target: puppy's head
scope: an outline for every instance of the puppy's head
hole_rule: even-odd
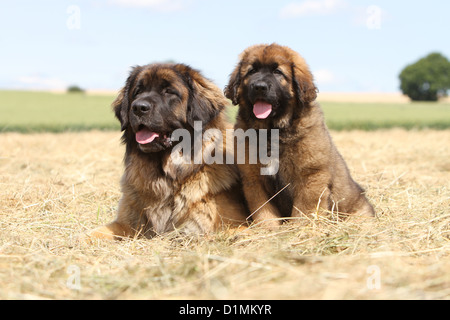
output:
[[[313,77],[304,59],[297,53],[290,48],[274,44],[269,45],[258,45],[247,48],[240,56],[240,61],[230,77],[230,81],[224,91],[227,98],[231,99],[234,105],[240,105],[240,115],[245,119],[261,120],[272,119],[279,119],[286,116],[292,117],[296,112],[316,99],[317,90],[313,82]]]
[[[133,68],[124,86],[113,104],[114,111],[121,124],[121,129],[125,131],[126,143],[137,144],[142,152],[149,153],[163,151],[174,146],[170,136],[175,129],[192,129],[195,121],[201,121],[204,126],[215,118],[225,106],[227,102],[218,88],[197,71],[183,64],[152,64],[144,66],[137,66]]]

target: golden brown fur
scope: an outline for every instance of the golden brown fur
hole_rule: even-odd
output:
[[[193,131],[193,121],[202,121],[203,130],[214,128],[221,130],[224,134],[227,125],[224,115],[224,108],[228,103],[222,92],[213,83],[206,79],[197,71],[185,65],[179,64],[156,64],[145,66],[135,67],[129,77],[126,84],[113,104],[113,108],[124,129],[123,141],[126,145],[125,162],[125,172],[121,180],[122,194],[116,220],[108,225],[97,229],[90,233],[90,237],[113,239],[124,237],[132,237],[139,234],[149,237],[181,228],[184,232],[203,234],[225,227],[244,225],[248,214],[241,191],[237,166],[221,164],[177,164],[170,155],[174,147],[170,141],[162,139],[147,145],[138,145],[136,132],[144,127],[155,128],[168,132],[176,127]],[[136,100],[149,100],[150,95],[154,95],[152,102],[153,114],[136,116]],[[163,92],[167,92],[168,88],[177,92],[178,96],[165,100]],[[216,142],[212,141],[203,141],[203,147]],[[156,123],[161,114],[161,123]]]
[[[352,179],[345,163],[332,141],[324,121],[323,114],[318,103],[314,102],[317,90],[313,82],[313,77],[305,61],[299,54],[287,47],[273,44],[271,45],[258,45],[247,48],[240,56],[240,61],[230,77],[229,83],[225,90],[225,95],[240,107],[235,128],[244,129],[279,129],[280,144],[279,151],[279,171],[273,176],[264,176],[260,174],[261,164],[247,164],[239,165],[245,194],[252,217],[255,222],[261,222],[268,226],[278,225],[282,217],[297,217],[314,213],[325,214],[337,214],[341,217],[351,214],[374,216],[374,210],[365,197],[363,189]],[[259,101],[264,100],[265,94],[273,105],[272,114],[265,119],[259,119],[252,113],[253,97],[257,92]],[[256,83],[262,81],[267,84],[262,92],[254,90]],[[273,200],[266,202],[286,186]],[[246,152],[250,151],[247,144]]]

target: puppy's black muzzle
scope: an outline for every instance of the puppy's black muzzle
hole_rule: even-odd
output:
[[[272,104],[276,104],[275,103],[277,99],[276,93],[273,89],[273,85],[269,81],[263,80],[258,80],[251,82],[249,86],[249,99],[252,104],[256,103],[258,101],[262,101],[267,102]]]
[[[143,100],[137,100],[133,102],[131,107],[133,112],[137,117],[141,117],[147,114],[148,114],[152,107],[152,105],[150,102]]]

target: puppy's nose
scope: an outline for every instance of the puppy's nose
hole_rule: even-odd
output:
[[[151,104],[149,102],[145,101],[137,101],[132,104],[132,108],[133,112],[136,116],[141,116],[149,112],[151,108]]]
[[[260,82],[256,82],[253,86],[253,90],[256,92],[254,93],[266,93],[268,91],[268,87],[267,83],[263,82],[264,81],[258,81]]]

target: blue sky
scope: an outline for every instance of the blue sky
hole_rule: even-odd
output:
[[[173,60],[186,63],[200,70],[222,88],[226,85],[228,77],[237,62],[238,54],[250,44],[275,42],[289,46],[300,53],[310,65],[320,92],[399,92],[398,75],[402,68],[433,51],[438,51],[450,58],[450,1],[436,0],[421,1],[349,0],[232,0],[224,1],[202,0],[39,0],[16,0],[0,2],[0,89],[62,89],[73,83],[88,89],[119,89],[123,84],[131,66],[159,61]]]

